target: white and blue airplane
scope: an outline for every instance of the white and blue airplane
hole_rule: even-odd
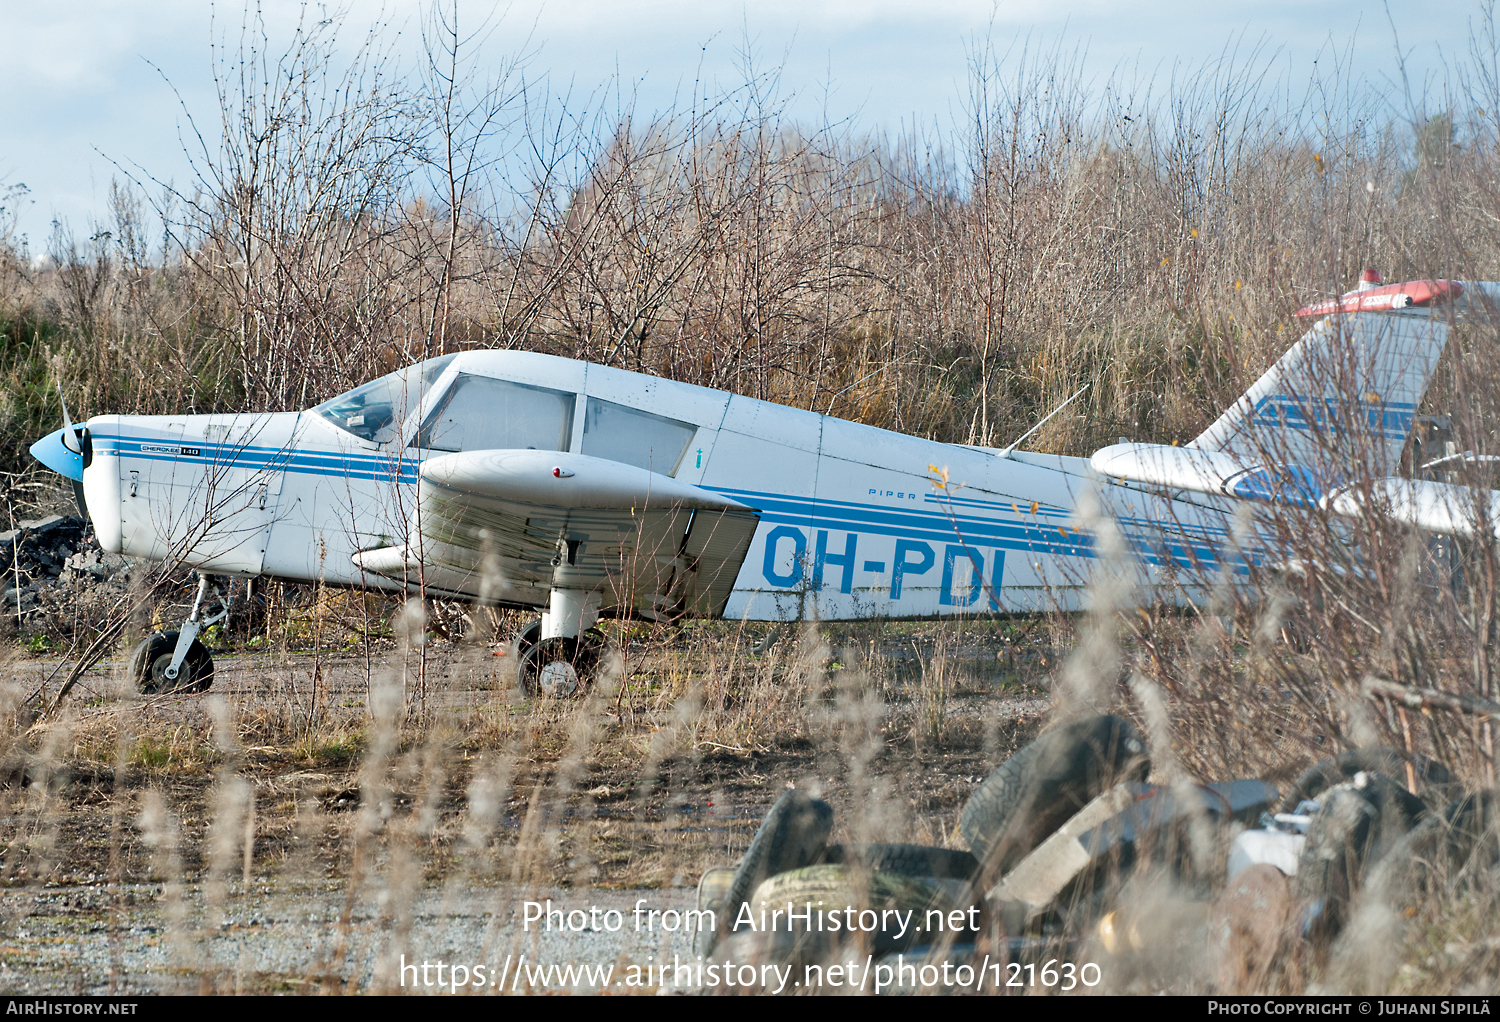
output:
[[[523,351],[470,350],[415,364],[301,412],[157,416],[99,415],[51,434],[31,447],[38,460],[76,482],[103,550],[190,566],[202,575],[198,599],[182,628],[144,639],[131,661],[135,681],[145,690],[205,688],[213,665],[197,635],[228,611],[224,575],[403,591],[542,611],[519,639],[518,681],[530,692],[561,696],[579,690],[600,658],[600,616],[658,619],[691,615],[762,621],[921,618],[1082,607],[1098,559],[1094,532],[1077,514],[1086,493],[1120,531],[1132,581],[1172,600],[1196,599],[1206,582],[1277,554],[1262,543],[1245,550],[1232,538],[1235,508],[1244,500],[1318,502],[1354,479],[1390,477],[1456,317],[1491,292],[1485,285],[1421,282],[1384,289],[1367,280],[1364,298],[1344,298],[1209,429],[1185,447],[1121,444],[1084,459],[929,441],[791,407],[580,361]],[[218,594],[219,614],[205,616],[208,593]]]

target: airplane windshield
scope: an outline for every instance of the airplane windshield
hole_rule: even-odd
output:
[[[674,475],[687,448],[696,431],[695,426],[590,396],[586,405],[582,453],[651,470],[666,475]]]
[[[315,407],[314,411],[336,426],[363,439],[383,443],[393,439],[411,411],[416,408],[431,385],[455,356],[451,354],[422,362],[379,378]]]

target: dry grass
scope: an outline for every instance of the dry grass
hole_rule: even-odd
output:
[[[964,123],[945,136],[863,136],[842,127],[791,125],[761,79],[653,117],[539,104],[514,72],[486,91],[460,73],[449,120],[425,119],[429,83],[382,74],[378,43],[339,65],[338,18],[303,32],[265,88],[250,88],[257,43],[223,57],[221,118],[188,190],[121,181],[87,243],[62,230],[35,265],[0,218],[0,450],[17,452],[55,422],[55,381],[78,414],[301,408],[412,359],[468,347],[525,347],[736,391],[946,441],[1004,445],[1084,382],[1089,394],[1035,437],[1036,448],[1082,454],[1121,435],[1146,442],[1188,439],[1294,340],[1292,309],[1350,285],[1367,264],[1393,278],[1500,278],[1500,84],[1491,76],[1498,40],[1486,16],[1440,104],[1414,108],[1328,70],[1309,89],[1273,78],[1264,53],[1211,62],[1162,86],[1115,78],[1091,89],[1065,55],[975,55]],[[488,635],[508,636],[518,622],[442,606],[413,613],[365,595],[279,588],[235,642],[247,658],[229,697],[140,699],[101,682],[40,726],[23,702],[38,679],[17,647],[4,667],[0,883],[29,891],[61,883],[161,882],[179,969],[211,987],[184,907],[184,885],[201,884],[218,913],[252,882],[289,891],[313,878],[383,895],[388,926],[404,935],[423,885],[466,878],[511,885],[669,886],[739,854],[766,805],[790,782],[822,793],[839,807],[837,838],[956,842],[955,819],[976,780],[1038,730],[1046,708],[1125,712],[1149,735],[1162,781],[1260,775],[1278,782],[1337,749],[1378,742],[1444,763],[1470,788],[1493,786],[1493,735],[1474,717],[1399,712],[1360,694],[1367,675],[1493,699],[1500,554],[1492,542],[1467,546],[1458,582],[1425,545],[1374,513],[1354,523],[1288,512],[1258,525],[1317,571],[1196,578],[1216,597],[1197,611],[1148,604],[1101,576],[1091,616],[917,626],[863,622],[778,637],[731,622],[617,631],[623,655],[582,701],[521,701]],[[1434,890],[1384,945],[1400,962],[1371,981],[1372,954],[1343,947],[1289,958],[1267,989],[1381,985],[1424,991],[1496,985],[1494,899],[1482,887]],[[1460,329],[1429,402],[1452,416],[1459,449],[1495,452],[1500,346],[1492,321]],[[166,569],[132,583],[137,628],[171,615],[183,581]],[[1166,952],[1136,974],[1153,989],[1197,989],[1203,978]],[[79,649],[102,629],[113,606],[82,613],[70,628]],[[12,476],[5,514],[25,518],[41,496]],[[489,147],[514,144],[534,162],[507,177]],[[1185,899],[1142,882],[1126,900],[1179,908]],[[432,66],[465,60],[435,43]],[[278,116],[307,101],[319,118]]]
[[[810,627],[764,647],[761,628],[704,622],[684,630],[624,628],[618,670],[579,701],[523,700],[504,676],[513,660],[488,643],[438,640],[405,651],[387,645],[372,651],[368,676],[362,653],[295,651],[221,658],[216,695],[135,700],[101,682],[52,723],[30,726],[17,716],[10,761],[24,767],[0,793],[8,820],[1,878],[14,891],[77,885],[160,883],[179,968],[212,988],[228,982],[202,959],[193,929],[233,915],[239,898],[331,882],[353,899],[380,898],[398,947],[417,898],[432,885],[499,884],[516,893],[552,887],[677,887],[694,882],[705,866],[735,859],[774,798],[791,783],[820,793],[838,808],[835,840],[902,840],[961,847],[956,818],[978,778],[1034,735],[1080,660],[1070,629],[1091,630],[1087,656],[1113,658],[1122,674],[1095,687],[1093,699],[1136,718],[1150,737],[1157,780],[1260,775],[1283,781],[1340,743],[1283,688],[1285,664],[1309,657],[1283,648],[1258,648],[1223,616],[1128,612],[1082,620]],[[1394,987],[1434,990],[1460,974],[1483,987],[1492,925],[1478,891],[1427,900],[1403,940]],[[1169,942],[1131,969],[1135,989],[1203,990],[1210,971],[1200,946],[1178,955]],[[1117,900],[1150,926],[1205,910],[1200,894],[1161,887],[1145,875],[1122,888]],[[1294,991],[1330,982],[1343,966],[1289,951],[1262,988]],[[326,674],[326,711],[310,723],[288,696],[318,661]],[[1154,675],[1155,661],[1195,662],[1197,682]],[[431,689],[424,713],[416,713],[411,689],[423,656]],[[1425,736],[1442,722],[1424,719],[1415,751],[1439,753]],[[189,890],[201,892],[203,919],[186,908]],[[1462,755],[1449,759],[1460,772],[1474,768]]]
[[[1035,438],[1040,449],[1086,453],[1120,435],[1163,442],[1192,436],[1293,340],[1290,312],[1313,297],[1346,289],[1366,264],[1394,279],[1500,277],[1495,103],[1487,20],[1441,101],[1419,108],[1326,68],[1312,84],[1281,80],[1260,51],[1221,58],[1165,84],[1116,77],[1091,85],[1062,53],[976,53],[962,120],[944,134],[881,136],[787,122],[768,76],[652,116],[611,105],[564,110],[506,76],[457,96],[457,124],[426,120],[422,81],[384,74],[378,44],[339,64],[336,19],[307,29],[285,53],[260,54],[252,32],[240,52],[222,53],[220,135],[209,133],[194,182],[175,192],[149,180],[119,182],[87,242],[62,229],[43,252],[22,252],[0,213],[0,434],[12,452],[56,420],[55,379],[80,411],[162,412],[304,407],[414,358],[467,347],[527,347],[776,400],[941,440],[1005,444],[1083,382],[1092,390]],[[262,56],[282,67],[276,87],[253,90],[241,76]],[[453,150],[479,170],[428,164],[427,153]],[[304,101],[320,104],[321,120],[277,116]],[[500,150],[531,154],[492,163]]]

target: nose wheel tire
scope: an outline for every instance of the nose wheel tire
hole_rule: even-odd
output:
[[[518,682],[526,695],[566,698],[580,694],[590,685],[601,657],[602,643],[586,633],[579,638],[556,637],[541,640],[524,651],[518,665]]]
[[[136,646],[129,661],[129,675],[138,690],[144,694],[158,694],[170,692],[203,692],[210,688],[214,674],[214,665],[210,654],[200,641],[195,640],[191,645],[175,679],[168,678],[165,672],[171,663],[179,635],[177,631],[153,633]]]

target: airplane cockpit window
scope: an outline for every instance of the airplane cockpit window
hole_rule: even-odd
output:
[[[582,447],[583,454],[632,465],[666,475],[674,475],[696,431],[696,426],[591,397],[587,399]]]
[[[334,425],[363,439],[384,444],[394,437],[411,412],[415,410],[430,387],[455,356],[447,355],[422,362],[379,378],[317,406],[312,410]]]
[[[571,440],[573,409],[577,398],[573,394],[477,375],[459,374],[422,426],[410,446],[446,452],[500,449],[568,450]]]

